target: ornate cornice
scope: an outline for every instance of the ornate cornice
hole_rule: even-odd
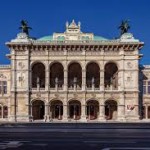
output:
[[[20,43],[16,43],[10,42],[6,43],[7,46],[12,49],[22,51],[20,50],[25,50],[29,49],[33,50],[44,50],[61,51],[65,50],[70,51],[80,51],[84,50],[89,51],[102,51],[100,50],[109,51],[113,51],[121,49],[128,51],[128,50],[141,49],[143,47],[144,43],[142,42],[134,42],[130,43],[126,42],[108,42],[94,42],[94,41],[86,43],[81,43],[81,41],[77,42],[79,43],[75,42],[70,43],[60,42],[36,42]]]

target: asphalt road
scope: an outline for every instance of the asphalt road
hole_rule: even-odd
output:
[[[41,124],[39,123],[25,124],[0,124],[0,149],[13,150],[150,150],[150,123],[134,124],[135,123],[127,124],[128,123],[123,124],[115,123],[87,124],[63,124],[57,123],[59,124],[49,123]]]

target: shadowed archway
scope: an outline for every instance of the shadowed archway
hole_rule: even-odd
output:
[[[81,89],[82,83],[82,69],[79,63],[71,63],[68,68],[68,87],[71,89]]]
[[[37,88],[37,87],[41,88],[45,88],[45,66],[41,63],[37,63],[33,65],[32,68],[32,88]]]
[[[98,65],[99,64],[97,64],[93,62],[92,62],[88,64],[86,68],[86,84],[87,88],[89,88],[93,86],[95,88],[99,88],[100,84],[100,69]]]
[[[76,100],[71,100],[69,103],[69,117],[70,119],[79,120],[81,117],[81,105],[80,101]]]
[[[53,63],[50,67],[50,87],[53,88],[57,86],[58,88],[62,88],[64,83],[64,69],[62,64],[57,62]]]
[[[118,110],[117,106],[117,102],[113,100],[107,100],[105,103],[105,116],[107,120],[116,120],[117,118],[117,108]]]
[[[41,100],[35,100],[32,104],[32,112],[33,120],[40,120],[44,119],[45,109],[45,105],[43,101]]]
[[[105,87],[106,90],[117,90],[118,88],[118,68],[116,64],[114,63],[107,63],[105,66],[105,75],[104,79]]]
[[[93,120],[97,119],[99,112],[99,102],[95,100],[89,100],[87,103],[87,117],[89,120]]]
[[[51,115],[52,119],[56,119],[61,120],[63,116],[63,105],[62,101],[58,100],[55,100],[51,102],[50,105]]]

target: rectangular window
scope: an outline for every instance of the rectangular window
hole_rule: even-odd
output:
[[[146,94],[146,86],[143,86],[143,94]]]
[[[3,81],[3,93],[6,94],[7,94],[7,82],[5,81]]]
[[[0,81],[0,94],[7,94],[7,81]]]
[[[146,85],[146,81],[143,81],[143,94],[146,94],[147,92],[147,91],[146,88],[147,90]]]

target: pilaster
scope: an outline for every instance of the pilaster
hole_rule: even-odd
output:
[[[68,89],[68,72],[67,68],[64,68],[64,91],[67,91]]]
[[[81,119],[80,120],[84,122],[87,121],[86,116],[86,104],[84,102],[81,106]]]
[[[100,70],[100,91],[104,91],[104,70]]]
[[[68,109],[66,101],[63,106],[63,119],[64,123],[66,121],[68,121]]]
[[[47,102],[45,105],[45,113],[44,118],[45,122],[48,122],[49,120],[49,104]]]
[[[100,104],[99,107],[99,113],[98,120],[101,121],[105,121],[106,120],[105,117],[105,105],[104,104]]]
[[[85,68],[83,69],[82,70],[82,91],[85,91],[86,89],[86,72]]]
[[[46,65],[46,69],[45,80],[46,78],[45,83],[45,91],[48,91],[49,89],[49,73],[50,75],[49,70],[49,65]],[[47,62],[47,64],[48,64],[48,63]]]

